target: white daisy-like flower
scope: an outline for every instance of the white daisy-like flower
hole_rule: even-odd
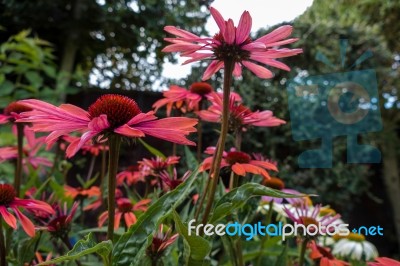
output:
[[[360,234],[351,233],[345,238],[341,239],[334,245],[332,253],[336,256],[353,260],[359,260],[368,261],[378,257],[378,252],[376,248],[373,244],[368,241],[366,241],[364,236]]]

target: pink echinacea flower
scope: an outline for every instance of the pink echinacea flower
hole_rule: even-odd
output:
[[[190,58],[183,63],[185,64],[206,59],[212,60],[202,77],[203,80],[207,80],[214,74],[224,67],[224,60],[233,60],[235,64],[233,74],[241,77],[242,67],[246,67],[258,77],[266,79],[273,77],[272,72],[260,64],[267,65],[289,71],[289,67],[283,63],[274,59],[292,56],[302,53],[302,49],[278,49],[277,47],[295,42],[297,38],[285,39],[290,36],[292,32],[292,27],[288,25],[282,26],[267,34],[255,40],[251,39],[250,34],[252,23],[252,18],[248,11],[244,11],[240,19],[238,26],[235,26],[232,19],[225,20],[216,8],[210,7],[210,12],[217,24],[220,31],[212,37],[201,37],[189,32],[173,26],[167,26],[163,29],[169,33],[176,36],[175,38],[165,38],[166,41],[171,43],[164,48],[162,52],[180,52],[181,56]]]
[[[51,214],[55,213],[52,207],[46,203],[38,200],[28,199],[21,199],[16,197],[16,192],[12,185],[6,184],[0,184],[0,215],[7,224],[14,229],[18,228],[17,227],[17,220],[10,210],[16,215],[24,230],[30,237],[35,237],[35,228],[33,224],[19,209],[21,207],[26,209],[36,211],[34,210],[45,212]]]
[[[66,151],[67,157],[72,157],[89,140],[99,135],[116,134],[133,138],[144,137],[148,135],[165,140],[180,144],[189,145],[196,145],[185,137],[191,133],[197,131],[194,127],[197,123],[197,119],[181,117],[173,117],[156,120],[157,118],[152,111],[143,114],[136,102],[128,97],[114,94],[107,94],[98,98],[86,111],[76,106],[69,104],[63,104],[57,107],[43,101],[32,99],[19,101],[34,110],[25,112],[20,115],[23,117],[16,122],[27,122],[32,123],[32,130],[42,132],[52,132],[46,137],[46,142],[50,144],[57,140],[60,136],[67,135],[72,132],[83,132],[82,136],[70,144]]]

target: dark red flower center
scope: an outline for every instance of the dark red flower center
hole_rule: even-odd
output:
[[[0,206],[6,206],[10,204],[14,199],[16,196],[16,192],[12,185],[6,184],[0,184]]]
[[[130,212],[131,212],[133,208],[133,204],[129,202],[125,201],[118,203],[118,210],[123,213]]]
[[[66,215],[60,215],[49,222],[47,227],[49,231],[52,235],[56,237],[63,238],[67,237],[71,229],[71,219]]]
[[[271,188],[279,190],[282,190],[285,186],[284,182],[280,179],[278,178],[272,177],[269,179],[265,179],[264,181],[264,185]]]
[[[98,117],[103,114],[107,115],[107,119],[110,124],[110,128],[114,129],[126,123],[141,112],[140,108],[134,100],[128,97],[120,95],[114,94],[107,94],[100,97],[89,107],[88,112],[91,119]]]
[[[11,113],[15,113],[19,114],[23,112],[32,111],[32,109],[28,107],[23,104],[16,102],[11,102],[4,110],[4,114],[6,115],[10,115]]]
[[[240,62],[244,60],[248,60],[250,57],[250,52],[242,49],[242,46],[252,42],[252,40],[248,37],[243,43],[239,44],[237,44],[234,42],[231,44],[226,43],[222,34],[220,33],[219,33],[214,36],[214,40],[215,39],[220,42],[220,44],[216,44],[213,49],[213,51],[217,59],[223,61],[226,59],[232,59],[236,62]]]
[[[193,94],[194,93],[198,94],[202,96],[210,93],[213,91],[213,87],[209,84],[205,82],[195,82],[190,86],[190,90]]]
[[[249,163],[251,159],[251,158],[247,153],[236,151],[232,151],[234,152],[228,152],[225,158],[226,161],[231,165],[235,164],[236,163]]]

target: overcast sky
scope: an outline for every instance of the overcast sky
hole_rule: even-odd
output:
[[[292,20],[301,14],[312,4],[312,0],[215,0],[212,5],[215,8],[220,12],[225,19],[232,18],[236,26],[241,15],[245,10],[249,11],[252,18],[252,31],[254,32],[263,27],[272,26],[281,22]],[[175,65],[168,63],[164,64],[163,76],[170,78],[175,78],[177,79],[186,77],[190,72],[191,64],[183,66],[179,64]],[[206,25],[206,28],[209,32],[211,36],[218,32],[218,28],[213,18],[212,19],[211,15]],[[180,60],[181,62],[185,60]]]

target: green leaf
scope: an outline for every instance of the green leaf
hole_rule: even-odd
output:
[[[9,95],[14,89],[14,84],[7,80],[5,81],[4,82],[0,84],[0,96],[2,96]]]
[[[192,189],[198,173],[198,168],[189,177],[189,178],[176,188],[158,199],[155,203],[151,205],[145,213],[139,217],[137,221],[128,231],[128,232],[121,236],[117,243],[115,245],[113,251],[113,265],[123,266],[126,265],[139,265],[140,261],[145,255],[145,251],[152,241],[153,233],[157,230],[159,225],[165,217],[169,216],[172,210],[176,208],[188,195]]]
[[[25,76],[29,82],[36,90],[42,86],[43,82],[43,78],[36,72],[32,71],[29,71],[25,73]]]
[[[183,224],[178,213],[174,209],[173,213],[174,221],[175,219],[176,228],[180,235],[183,236],[184,240],[185,249],[184,253],[185,255],[186,265],[191,266],[204,265],[208,265],[209,261],[204,258],[210,253],[211,249],[211,243],[205,239],[199,236],[193,234],[189,235],[187,226]]]
[[[277,259],[275,266],[286,266],[287,264],[287,255],[288,257],[287,250],[287,245],[285,245],[283,250],[282,251],[282,252]]]
[[[107,266],[108,256],[112,250],[112,244],[111,240],[104,241],[97,243],[94,241],[92,233],[89,233],[85,238],[77,242],[74,246],[72,250],[65,255],[46,262],[40,263],[39,266],[44,265],[48,265],[65,261],[70,260],[74,260],[86,255],[93,253],[97,253],[102,257],[105,264],[103,264]]]
[[[189,146],[184,146],[184,149],[186,160],[187,165],[189,169],[196,167],[200,164],[199,163],[196,158],[193,154],[188,147]]]
[[[140,138],[138,138],[139,142],[152,154],[154,155],[162,158],[165,159],[166,157],[162,152],[148,144]]]
[[[306,195],[296,195],[282,192],[278,190],[272,189],[256,183],[248,183],[232,190],[226,194],[218,201],[216,205],[212,216],[209,221],[210,223],[214,223],[218,221],[226,216],[230,214],[235,210],[243,206],[249,198],[256,196],[268,196],[282,198],[294,198],[303,197]]]

